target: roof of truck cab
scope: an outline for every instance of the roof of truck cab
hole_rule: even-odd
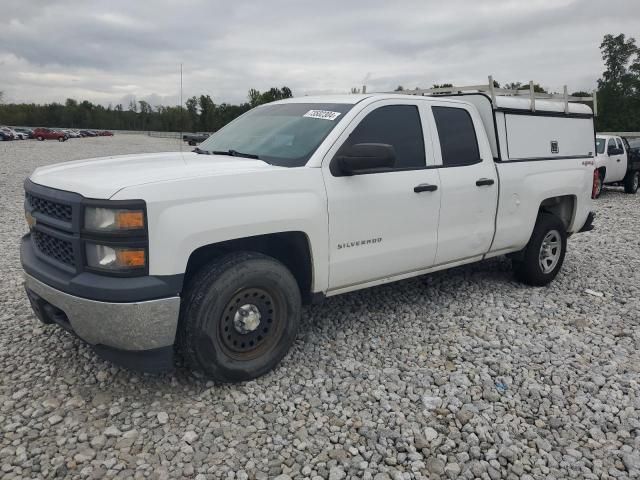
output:
[[[422,100],[439,99],[429,96],[419,96],[394,93],[373,93],[369,94],[348,94],[326,95],[305,96],[288,98],[272,103],[321,103],[352,104],[356,104],[366,99],[374,100],[379,99],[401,98],[411,100],[421,99]],[[458,98],[446,97],[446,101],[452,101],[464,103],[464,98]]]
[[[339,94],[337,95],[321,95],[309,96],[293,97],[281,100],[273,103],[323,103],[332,104],[330,103],[339,104],[355,104],[367,98],[371,97],[371,95],[355,94]]]

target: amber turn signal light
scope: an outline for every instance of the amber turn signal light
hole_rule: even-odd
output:
[[[145,253],[144,249],[117,249],[117,264],[122,267],[132,268],[141,267],[145,267]]]
[[[138,210],[121,210],[116,213],[116,224],[118,229],[140,229],[144,228],[144,215],[142,211]]]

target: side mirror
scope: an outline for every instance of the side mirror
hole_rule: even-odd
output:
[[[350,146],[340,151],[336,157],[337,174],[348,176],[367,173],[371,173],[377,170],[392,168],[395,164],[396,157],[394,147],[388,144],[368,143],[363,143]]]

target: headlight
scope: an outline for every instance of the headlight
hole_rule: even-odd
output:
[[[88,243],[86,245],[86,256],[87,266],[92,268],[109,270],[114,271],[127,271],[133,269],[146,268],[146,253],[144,248],[134,248],[110,246]]]
[[[140,230],[145,229],[145,218],[143,209],[117,209],[93,207],[86,207],[85,211],[84,226],[86,230],[109,232],[119,231]]]

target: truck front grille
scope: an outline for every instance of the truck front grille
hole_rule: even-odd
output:
[[[27,200],[34,212],[37,212],[55,219],[66,222],[71,222],[72,218],[72,208],[71,206],[38,197],[30,193],[26,193]]]
[[[32,233],[32,238],[37,249],[43,254],[69,266],[74,266],[74,255],[73,246],[71,242],[57,238],[38,230],[34,230]]]

